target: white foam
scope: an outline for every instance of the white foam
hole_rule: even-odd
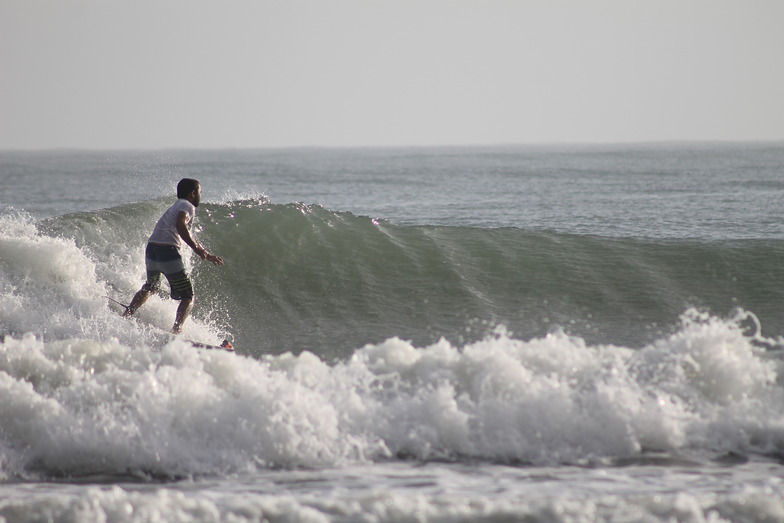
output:
[[[525,342],[502,334],[459,349],[444,341],[421,349],[397,338],[359,350],[350,361],[328,365],[313,354],[270,356],[260,361],[221,351],[197,351],[178,339],[159,352],[114,341],[76,339],[45,342],[32,335],[6,339],[0,346],[0,372],[3,475],[17,475],[32,471],[119,474],[131,471],[169,475],[224,474],[278,467],[318,467],[387,459],[394,456],[422,459],[477,459],[538,464],[578,464],[634,456],[647,450],[708,455],[727,453],[781,453],[784,448],[784,398],[776,379],[776,362],[759,356],[734,322],[686,316],[682,330],[640,351],[610,346],[589,347],[580,339],[557,334]]]
[[[501,483],[495,492],[485,491],[492,478],[482,477],[478,482],[467,478],[454,478],[444,471],[427,470],[427,481],[415,488],[395,483],[399,472],[382,467],[389,477],[380,477],[368,470],[357,470],[356,474],[371,473],[365,484],[358,484],[344,476],[333,477],[323,487],[317,473],[307,476],[317,484],[306,489],[291,483],[287,489],[278,491],[274,486],[246,485],[225,489],[222,484],[185,485],[180,488],[159,488],[125,489],[119,486],[64,486],[57,489],[22,485],[15,488],[13,494],[0,499],[0,517],[13,521],[200,521],[204,522],[277,520],[305,522],[350,521],[540,521],[781,521],[784,517],[784,489],[777,477],[752,485],[729,484],[721,494],[690,488],[688,480],[676,487],[628,476],[622,484],[605,477],[604,481],[621,492],[612,492],[610,487],[594,491],[602,483],[586,473],[579,476],[584,490],[575,489],[567,474],[549,477],[550,489],[546,492],[535,492],[544,481],[528,478],[524,472],[519,480]],[[417,471],[411,470],[403,479],[416,483]],[[351,485],[351,488],[335,488],[334,485]],[[636,492],[628,492],[630,482]],[[480,492],[470,489],[478,484]]]
[[[0,220],[0,315],[5,332],[40,332],[56,337],[88,332],[90,326],[78,320],[92,314],[97,304],[95,297],[105,293],[105,287],[96,279],[95,266],[72,241],[40,235],[28,217],[3,215]]]
[[[144,275],[144,238],[125,243],[115,231],[107,231],[99,216],[76,215],[61,219],[60,227],[67,227],[71,220],[78,222],[78,235],[56,235],[42,234],[30,216],[20,213],[0,215],[0,335],[9,333],[19,336],[30,331],[48,340],[78,338],[101,340],[118,339],[132,346],[152,343],[173,325],[176,302],[153,296],[132,321],[123,320],[105,296],[109,295],[127,304],[142,283]],[[219,331],[207,322],[195,318],[186,324],[184,335],[209,343],[219,343]]]

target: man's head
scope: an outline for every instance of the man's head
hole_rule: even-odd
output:
[[[194,206],[198,207],[200,202],[201,195],[200,184],[196,179],[184,178],[177,184],[177,197],[180,199],[188,199]]]

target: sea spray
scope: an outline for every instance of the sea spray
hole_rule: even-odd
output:
[[[30,335],[20,340],[6,338],[0,350],[0,386],[4,400],[0,412],[4,458],[4,475],[25,477],[30,474],[52,477],[99,474],[120,477],[127,474],[173,477],[203,474],[229,474],[273,466],[282,467],[333,465],[352,454],[347,442],[340,439],[334,406],[325,405],[320,394],[278,372],[270,372],[264,364],[228,353],[200,353],[182,341],[174,341],[162,351],[131,349],[116,343],[101,343],[88,340],[67,340],[44,343]]]
[[[77,213],[53,222],[36,223],[25,212],[0,215],[0,333],[21,336],[27,333],[34,333],[47,340],[78,338],[104,340],[118,339],[129,345],[161,343],[162,335],[172,324],[176,305],[163,294],[153,297],[134,319],[128,321],[121,318],[107,296],[127,301],[144,281],[144,238],[136,227],[126,227],[126,220],[137,213],[125,214],[122,207],[99,213]],[[199,320],[187,323],[186,334],[207,343],[218,343],[227,330],[215,327],[209,320],[210,311],[204,311]],[[156,206],[143,203],[143,208]]]
[[[91,318],[95,312],[97,303],[91,298],[106,291],[104,285],[96,277],[95,265],[75,243],[72,239],[39,234],[30,217],[21,213],[0,216],[0,325],[3,333],[23,334],[27,332],[38,332],[54,338],[65,336],[89,334]]]

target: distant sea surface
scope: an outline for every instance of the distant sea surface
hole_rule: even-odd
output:
[[[784,521],[784,144],[780,143],[673,144],[110,152],[86,151],[0,152],[0,519],[22,521]],[[197,349],[168,334],[176,307],[165,288],[128,321],[112,299],[126,304],[144,281],[144,244],[160,214],[175,201],[175,185],[183,176],[200,180],[203,194],[193,232],[226,265],[216,268],[185,252],[198,297],[184,337],[213,344],[230,337],[237,353]]]

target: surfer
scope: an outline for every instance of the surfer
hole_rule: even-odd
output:
[[[145,303],[151,294],[159,289],[162,273],[166,276],[171,288],[171,298],[180,301],[171,333],[179,334],[193,307],[194,294],[191,280],[186,272],[180,252],[181,241],[188,245],[198,256],[219,266],[225,264],[221,258],[210,253],[191,235],[190,228],[201,199],[201,185],[196,179],[184,178],[177,185],[177,202],[167,209],[157,223],[148,241],[146,249],[146,282],[135,295],[122,316],[129,317],[141,306]]]

